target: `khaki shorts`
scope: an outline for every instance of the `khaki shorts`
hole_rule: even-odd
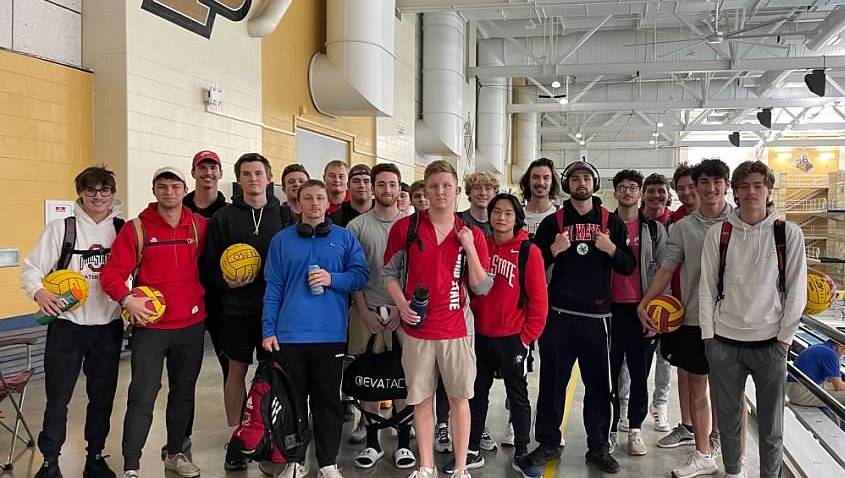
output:
[[[408,405],[416,405],[433,396],[438,382],[438,374],[442,377],[447,396],[451,398],[468,399],[473,398],[476,373],[476,360],[472,336],[454,339],[438,340],[419,339],[406,335],[403,341],[402,363],[404,368],[408,393],[406,401]]]
[[[349,310],[349,318],[348,337],[347,354],[358,356],[364,353],[369,339],[373,335],[360,317],[357,306],[353,305]],[[379,353],[385,350],[392,350],[393,334],[385,328],[374,341],[373,353]],[[404,333],[400,326],[395,332],[400,344],[404,343]]]

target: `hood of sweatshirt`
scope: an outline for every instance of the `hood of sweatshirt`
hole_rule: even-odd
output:
[[[768,208],[766,217],[761,221],[754,225],[749,225],[741,220],[739,214],[739,208],[735,208],[728,216],[727,220],[732,226],[732,240],[742,241],[742,246],[746,252],[744,256],[749,260],[748,267],[755,267],[759,264],[764,251],[769,244],[763,244],[764,238],[763,231],[772,227],[776,220],[780,218],[780,214],[775,208]],[[772,239],[771,234],[766,236],[766,240],[771,241]]]
[[[74,215],[77,219],[78,222],[83,223],[88,226],[95,227],[101,226],[105,224],[113,228],[113,219],[122,213],[122,203],[119,199],[115,198],[108,215],[104,220],[99,223],[95,223],[93,219],[90,217],[82,206],[80,200],[77,200],[74,204]]]
[[[493,236],[488,237],[488,252],[490,256],[494,255],[494,252],[500,249],[510,248],[513,249],[518,249],[522,241],[529,239],[528,231],[521,230],[509,240],[503,243],[499,244],[496,242]]]

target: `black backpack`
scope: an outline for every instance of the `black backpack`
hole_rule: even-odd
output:
[[[785,280],[785,258],[786,252],[785,225],[785,221],[779,219],[774,222],[774,237],[776,250],[778,273],[778,289],[782,294],[786,292]],[[724,299],[724,275],[726,264],[728,248],[732,231],[732,226],[729,221],[725,220],[721,226],[719,242],[719,264],[717,288],[717,302]]]
[[[76,220],[75,216],[69,216],[64,219],[64,233],[60,255],[54,270],[67,269],[70,264],[73,255],[80,255],[84,258],[92,257],[98,255],[107,255],[111,252],[111,248],[107,248],[91,250],[79,250],[75,249],[76,239],[77,235]],[[125,222],[123,219],[114,217],[113,224],[116,234],[119,233]]]

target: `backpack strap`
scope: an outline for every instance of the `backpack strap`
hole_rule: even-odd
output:
[[[193,237],[194,246],[199,249],[199,227],[195,218],[194,213],[191,213],[191,223],[192,227]]]
[[[732,225],[727,221],[723,221],[721,228],[719,240],[719,264],[717,288],[717,302],[722,300],[724,297],[724,275],[726,264],[727,253],[732,231]]]
[[[420,251],[424,250],[423,244],[418,234],[419,220],[419,214],[415,211],[409,218],[409,223],[406,236],[405,253],[405,272],[404,270],[405,282],[404,287],[407,288],[409,271],[410,269],[410,256],[411,246],[416,243]]]
[[[558,227],[559,233],[563,233],[565,225],[564,208],[561,207],[561,208],[557,210],[554,214],[555,214],[555,218],[558,225]]]
[[[136,239],[136,258],[135,267],[132,274],[132,280],[133,287],[137,285],[137,277],[139,273],[143,256],[143,251],[147,242],[145,230],[142,222],[139,217],[130,221],[135,231]]]
[[[609,216],[610,212],[604,206],[600,206],[601,216],[601,230],[602,234],[607,232],[607,227],[609,220]]]
[[[76,220],[75,216],[69,216],[64,219],[64,234],[59,258],[55,267],[54,270],[66,269],[69,266],[74,250],[77,232],[76,229]]]
[[[778,288],[781,293],[786,293],[785,263],[786,249],[785,227],[786,225],[784,220],[779,219],[774,222],[774,236],[776,249],[778,270]]]
[[[115,231],[117,235],[125,224],[126,221],[120,218],[114,216],[113,220],[113,224]]]
[[[532,244],[530,240],[523,240],[520,245],[518,256],[518,271],[519,277],[518,277],[520,293],[517,305],[520,308],[524,308],[527,301],[526,276],[525,272],[530,252],[530,248]]]

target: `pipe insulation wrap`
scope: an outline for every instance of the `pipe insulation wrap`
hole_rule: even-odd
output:
[[[417,120],[415,130],[415,141],[417,149],[424,154],[436,154],[461,156],[463,151],[463,96],[464,74],[464,34],[465,24],[456,12],[439,12],[423,14],[422,91],[422,118]]]
[[[317,53],[312,57],[309,67],[309,87],[314,105],[320,113],[332,116],[392,116],[394,105],[394,56],[395,0],[327,0],[327,26],[326,53]]]
[[[505,110],[508,94],[508,77],[480,77],[479,82],[477,109],[477,143],[476,170],[500,174],[504,172],[506,149],[506,115]],[[503,39],[491,39],[478,41],[478,66],[504,66],[505,44]]]

